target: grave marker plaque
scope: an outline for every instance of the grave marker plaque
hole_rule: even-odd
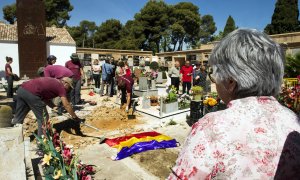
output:
[[[21,78],[25,74],[31,78],[36,77],[38,68],[45,65],[46,59],[46,37],[45,8],[44,4],[42,0],[17,0],[17,18],[18,40],[19,63],[20,73]]]

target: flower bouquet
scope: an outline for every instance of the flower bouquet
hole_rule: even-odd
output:
[[[287,107],[296,113],[299,113],[300,111],[300,75],[296,78],[298,78],[298,84],[289,87],[287,86],[282,87],[281,93],[280,94],[278,98],[278,101],[283,105]]]
[[[43,126],[43,135],[40,137],[35,134],[34,135],[38,141],[38,145],[39,149],[37,153],[43,157],[41,165],[42,165],[44,175],[46,179],[58,179],[62,180],[66,179],[81,180],[87,180],[92,179],[92,175],[94,174],[94,170],[92,166],[83,164],[79,159],[78,161],[78,156],[74,152],[71,146],[66,145],[60,138],[60,136],[57,132],[53,131],[53,127],[50,121],[46,122],[46,120]]]
[[[210,112],[214,112],[219,110],[223,110],[226,109],[226,106],[221,100],[218,96],[217,93],[213,92],[214,93],[210,93],[203,101],[204,108],[203,111],[203,115],[204,115]]]

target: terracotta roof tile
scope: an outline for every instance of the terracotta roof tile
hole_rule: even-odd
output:
[[[71,44],[75,45],[76,43],[68,32],[67,29],[63,28],[51,27],[46,27],[46,37],[48,42],[62,44]],[[9,41],[17,41],[18,39],[17,29],[17,25],[12,25],[8,24],[0,23],[0,40]]]

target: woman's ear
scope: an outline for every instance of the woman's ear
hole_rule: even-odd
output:
[[[227,89],[232,95],[235,90],[237,86],[237,84],[235,80],[231,78],[228,80],[227,87]]]

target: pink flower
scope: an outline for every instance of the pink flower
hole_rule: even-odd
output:
[[[256,128],[253,130],[257,133],[266,133],[266,130],[260,127]]]
[[[92,180],[91,176],[89,175],[85,176],[84,176],[80,179],[83,180]]]

